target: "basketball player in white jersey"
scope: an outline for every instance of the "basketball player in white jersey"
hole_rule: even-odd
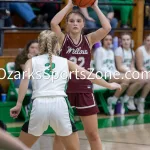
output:
[[[138,100],[136,100],[137,107],[138,111],[143,113],[144,112],[144,108],[145,104],[144,106],[145,99],[149,93],[150,91],[150,35],[147,35],[145,38],[144,45],[140,46],[136,51],[135,56],[136,54],[136,64],[138,71],[142,73],[142,72],[146,75],[147,73],[147,83],[145,88],[146,89],[142,91],[141,96]]]
[[[67,150],[79,150],[79,141],[77,133],[75,128],[74,123],[71,112],[72,110],[68,102],[66,93],[65,92],[69,76],[69,70],[79,77],[83,78],[83,76],[87,78],[91,73],[82,68],[70,61],[64,58],[57,56],[56,55],[58,51],[57,46],[58,48],[58,39],[54,32],[49,31],[51,30],[48,30],[41,32],[39,36],[39,40],[40,56],[35,57],[27,61],[24,72],[25,72],[25,76],[21,83],[19,90],[19,94],[16,106],[10,110],[10,114],[14,119],[19,115],[24,97],[26,93],[29,81],[29,78],[32,72],[32,84],[33,90],[32,99],[34,99],[29,121],[23,126],[21,133],[25,141],[22,141],[27,145],[28,143],[28,139],[32,139],[33,143],[28,146],[31,147],[38,138],[42,135],[44,131],[46,131],[49,125],[53,128],[57,136],[59,136],[66,149]],[[94,78],[90,80],[96,84],[103,86],[109,89],[121,89],[120,85],[116,83],[108,83],[102,79],[96,79],[96,75],[93,74],[89,77]],[[52,78],[56,77],[57,79]]]
[[[112,82],[116,82],[120,84],[122,86],[122,90],[116,90],[116,91],[113,96],[112,96],[107,99],[108,107],[108,108],[110,115],[114,115],[114,109],[113,105],[117,105],[116,104],[122,94],[125,92],[129,85],[129,79],[125,78],[125,74],[123,73],[119,73],[116,68],[115,63],[115,58],[113,50],[111,49],[112,41],[112,37],[111,35],[107,35],[101,42],[102,42],[102,47],[97,48],[94,53],[94,57],[95,67],[96,71],[100,71],[103,75],[104,76],[106,76],[110,83]],[[122,114],[126,113],[125,112],[124,106],[124,102],[122,102],[121,113]]]
[[[136,70],[135,65],[135,54],[131,47],[131,35],[128,33],[123,33],[121,36],[121,38],[122,46],[116,49],[115,51],[116,65],[119,72],[126,73],[127,76],[130,80],[130,87],[129,87],[127,92],[125,96],[123,98],[128,100],[128,104],[127,105],[128,109],[132,110],[136,110],[136,108],[134,102],[134,97],[137,92],[138,94],[138,91],[142,89],[142,90],[146,90],[146,89],[147,84],[146,79],[142,78],[142,75]],[[144,111],[142,110],[139,112],[143,113]],[[133,73],[136,71],[138,73]],[[141,95],[140,98],[142,97]],[[142,102],[143,104],[143,99]]]

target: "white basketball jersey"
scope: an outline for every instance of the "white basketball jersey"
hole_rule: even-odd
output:
[[[132,61],[134,56],[135,56],[134,51],[130,49],[129,50],[125,50],[121,48],[123,47],[120,47],[116,49],[115,52],[115,56],[121,56],[123,59],[123,63],[126,67],[130,68],[131,66]]]
[[[104,56],[103,54],[104,59],[103,57],[103,63],[102,61],[103,66],[102,67],[104,66],[105,67],[109,70],[107,71],[111,71],[113,73],[116,71],[115,62],[114,54],[112,50],[111,49],[107,50],[105,50],[102,46],[101,51],[102,49]]]
[[[123,50],[124,60],[123,58],[124,62],[123,60],[124,65],[130,68],[131,66],[132,61],[133,57],[132,53],[133,53],[131,49],[130,50],[126,51],[128,50]]]
[[[101,47],[97,49],[96,50],[94,54],[95,66],[97,71],[101,71],[103,73],[109,72],[113,74],[114,73],[117,71],[115,65],[115,60],[114,53],[111,49],[107,50],[102,47]]]
[[[32,66],[33,70],[32,81],[32,89],[33,87],[32,99],[39,97],[48,96],[67,96],[65,92],[66,88],[66,85],[68,81],[69,76],[69,72],[67,59],[53,55],[52,58],[52,72],[50,68],[50,63],[48,54],[43,54],[45,55],[42,55],[32,58]]]
[[[142,51],[143,57],[143,63],[145,68],[149,71],[150,71],[150,56],[147,52],[145,48],[145,46],[142,46],[138,48]]]

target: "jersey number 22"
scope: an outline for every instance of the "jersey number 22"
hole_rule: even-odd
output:
[[[73,56],[72,57],[71,56],[69,60],[77,64],[81,67],[83,67],[85,63],[85,58],[83,57],[75,58],[77,57]],[[78,64],[78,62],[79,62],[79,63]]]

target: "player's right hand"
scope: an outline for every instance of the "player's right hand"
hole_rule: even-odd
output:
[[[14,118],[17,118],[21,110],[21,105],[17,105],[11,109],[10,110],[10,116]]]
[[[110,85],[110,89],[112,90],[116,90],[117,89],[122,90],[122,88],[120,84],[113,82],[114,83],[109,83]]]

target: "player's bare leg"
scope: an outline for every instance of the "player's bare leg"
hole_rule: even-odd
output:
[[[72,133],[71,135],[67,136],[62,136],[64,137],[60,136],[60,138],[66,150],[79,150],[80,149],[79,142],[79,138],[77,132]]]
[[[60,136],[55,135],[53,145],[53,150],[65,150],[65,148],[61,140]]]
[[[93,114],[95,115],[85,116],[80,116],[84,127],[85,133],[87,137],[90,144],[91,150],[102,150],[102,144],[100,138],[99,132],[98,129],[97,114]]]
[[[23,131],[21,131],[19,138],[19,140],[23,142],[26,146],[31,148],[36,141],[37,141],[39,137],[31,135],[31,134],[26,133]]]

